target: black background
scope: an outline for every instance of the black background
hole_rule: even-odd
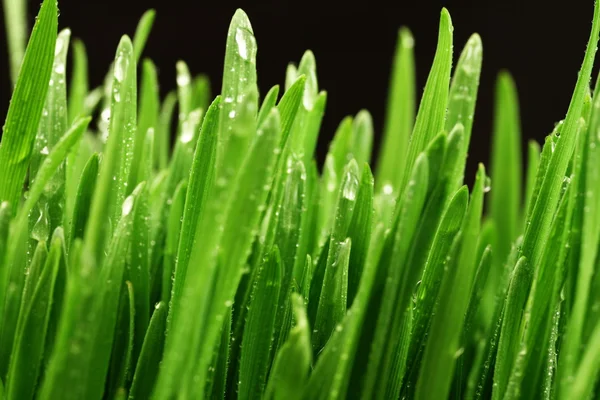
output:
[[[258,71],[260,91],[264,94],[273,84],[283,84],[287,62],[299,61],[305,49],[312,49],[316,55],[320,88],[328,91],[328,101],[318,149],[318,157],[322,160],[338,123],[345,116],[366,107],[373,114],[376,132],[376,148],[381,136],[390,68],[398,27],[407,25],[415,35],[418,89],[420,96],[434,55],[440,9],[447,6],[453,18],[455,60],[471,33],[480,32],[484,47],[483,70],[467,174],[469,182],[473,176],[476,162],[488,160],[493,104],[495,76],[504,67],[512,72],[519,88],[524,140],[534,138],[540,141],[565,114],[583,56],[591,25],[593,0],[580,0],[545,2],[519,0],[458,0],[438,1],[416,0],[364,1],[359,5],[343,2],[276,1],[118,0],[60,0],[60,28],[71,27],[73,36],[83,39],[87,46],[92,87],[100,84],[122,34],[133,35],[138,19],[147,8],[156,8],[157,18],[145,52],[159,66],[162,95],[175,87],[175,62],[184,59],[194,74],[202,72],[211,76],[214,94],[219,92],[227,29],[235,8],[243,8],[250,17],[258,43]],[[10,96],[10,88],[4,26],[0,38],[0,118],[4,119]],[[37,11],[41,0],[29,1],[30,22]]]

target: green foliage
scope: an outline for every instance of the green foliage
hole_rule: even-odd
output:
[[[133,40],[123,36],[103,86],[90,91],[86,50],[82,42],[72,40],[73,67],[67,75],[70,30],[57,31],[58,8],[54,0],[44,0],[25,52],[24,1],[4,1],[14,88],[0,146],[0,399],[272,399],[514,399],[521,398],[584,399],[597,397],[600,368],[600,278],[598,258],[600,238],[600,79],[592,92],[589,85],[600,29],[600,7],[597,0],[589,43],[567,114],[542,145],[530,141],[525,170],[521,165],[521,132],[516,84],[506,71],[498,75],[490,179],[480,164],[471,191],[463,181],[474,116],[483,56],[481,38],[474,33],[464,46],[453,72],[453,28],[448,10],[442,9],[437,49],[421,101],[417,105],[412,34],[404,27],[399,30],[380,157],[374,175],[370,166],[375,133],[371,115],[364,109],[340,122],[321,173],[313,157],[328,96],[319,90],[315,57],[309,50],[286,70],[284,90],[275,85],[261,100],[258,93],[256,61],[257,43],[247,15],[238,9],[227,32],[222,91],[213,101],[207,76],[193,74],[182,60],[176,64],[177,89],[161,99],[155,63],[141,57],[155,17],[152,9],[142,17]],[[89,125],[100,106],[98,122]]]

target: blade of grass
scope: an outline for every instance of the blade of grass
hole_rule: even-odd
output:
[[[408,147],[404,171],[399,190],[401,194],[410,179],[413,166],[418,156],[427,146],[431,139],[443,130],[448,102],[450,75],[452,63],[452,34],[453,28],[449,12],[444,8],[441,13],[438,41],[438,45],[434,59],[421,101]]]
[[[27,2],[24,0],[5,0],[3,3],[3,9],[7,38],[11,83],[16,84],[25,52],[25,48],[27,41],[27,33],[28,29],[27,22]]]
[[[459,58],[450,87],[448,105],[448,111],[445,126],[446,131],[450,132],[459,122],[464,128],[464,135],[462,145],[457,156],[458,162],[455,168],[455,172],[457,177],[457,181],[453,183],[452,189],[458,188],[463,184],[465,167],[472,129],[481,70],[482,64],[482,44],[480,36],[475,33],[468,40]]]
[[[3,171],[0,177],[0,201],[9,201],[14,215],[18,207],[22,189],[33,148],[35,136],[42,113],[52,71],[57,32],[57,5],[55,0],[44,0],[33,29],[11,100],[4,125],[2,139],[0,146],[0,161]],[[17,10],[11,6],[5,9]],[[14,43],[19,39],[13,38]]]
[[[155,16],[156,15],[155,10],[151,9],[143,14],[137,26],[133,41],[133,51],[135,58],[136,62],[139,62],[154,22]]]
[[[416,83],[414,53],[414,40],[411,32],[406,28],[401,28],[398,33],[397,45],[393,63],[391,80],[387,106],[381,154],[378,160],[376,177],[377,191],[381,191],[386,184],[396,191],[400,190],[401,181],[403,174],[404,163],[398,163],[397,159],[404,159],[406,154],[415,119]]]

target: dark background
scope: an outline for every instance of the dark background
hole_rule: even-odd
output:
[[[318,149],[318,159],[322,160],[338,123],[345,116],[366,107],[373,114],[376,132],[376,148],[381,137],[390,68],[398,29],[402,25],[409,26],[415,36],[418,85],[417,94],[421,94],[435,52],[440,8],[444,6],[450,10],[454,25],[455,61],[471,33],[478,32],[482,37],[484,48],[483,70],[467,174],[470,182],[477,162],[488,161],[495,76],[504,67],[513,73],[519,89],[524,140],[534,138],[540,141],[552,129],[554,122],[564,117],[583,56],[593,13],[593,0],[556,1],[537,6],[523,0],[453,0],[441,1],[413,0],[363,1],[359,7],[346,2],[267,1],[129,0],[60,0],[60,28],[71,27],[73,36],[83,39],[87,46],[92,87],[100,84],[122,34],[133,35],[138,19],[147,8],[156,8],[157,18],[144,55],[156,61],[159,68],[162,94],[175,87],[175,62],[184,59],[194,74],[202,72],[211,76],[214,94],[219,92],[226,35],[230,19],[237,7],[243,8],[250,17],[258,43],[258,69],[260,90],[264,94],[273,84],[283,84],[288,61],[298,62],[305,49],[312,49],[316,55],[320,88],[328,91],[328,101]],[[0,118],[4,120],[10,95],[10,88],[4,26],[0,38]],[[29,5],[30,22],[37,11],[41,0],[30,0]]]

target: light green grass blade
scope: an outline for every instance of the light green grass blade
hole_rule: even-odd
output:
[[[483,204],[484,182],[486,178],[484,168],[480,164],[466,216],[461,227],[462,241],[457,263],[450,268],[441,285],[438,301],[439,305],[431,323],[430,334],[425,348],[415,395],[415,399],[446,398],[449,392],[454,370],[454,363],[455,355],[459,348],[459,338],[462,328],[476,270],[476,255],[473,250],[476,246],[480,228],[480,222]],[[436,382],[435,386],[429,383]]]
[[[147,330],[141,352],[135,369],[135,373],[129,393],[129,400],[140,400],[150,398],[153,385],[148,382],[155,382],[155,379],[158,374],[159,365],[162,355],[162,351],[164,343],[164,336],[166,325],[166,321],[167,307],[165,303],[161,302],[154,307],[154,311]]]
[[[259,129],[250,149],[246,151],[247,156],[236,178],[229,203],[223,208],[219,197],[212,197],[211,201],[221,206],[219,214],[208,214],[209,218],[204,219],[199,230],[202,234],[198,241],[206,242],[205,250],[195,247],[190,256],[190,263],[199,266],[193,270],[189,270],[179,308],[174,310],[173,329],[167,339],[163,364],[154,396],[160,398],[175,393],[193,390],[202,392],[202,388],[186,386],[198,380],[203,382],[221,326],[204,320],[210,316],[210,322],[216,320],[222,322],[228,307],[223,305],[232,302],[244,268],[244,263],[249,252],[260,213],[260,206],[264,203],[273,175],[275,152],[280,139],[279,113],[274,109]],[[219,258],[219,280],[214,282],[216,271],[214,250],[219,242],[221,247],[230,249]],[[197,364],[186,355],[191,353],[199,355]],[[191,370],[195,378],[186,374],[183,378],[179,375]],[[201,350],[199,340],[203,336],[203,346]],[[190,366],[186,364],[185,359],[194,364]],[[198,332],[205,332],[205,335],[198,336]],[[178,319],[187,323],[178,323]],[[175,382],[183,382],[183,386]],[[198,319],[198,314],[204,317]],[[217,285],[213,289],[213,282]]]
[[[282,128],[282,142],[281,147],[284,148],[296,119],[303,97],[305,88],[306,76],[300,76],[288,90],[287,89],[277,106],[280,112]]]
[[[84,44],[80,39],[75,39],[72,44],[73,54],[73,71],[69,87],[68,104],[68,116],[70,123],[78,117],[83,116],[85,108],[85,99],[89,92],[88,63],[88,59],[86,49]]]
[[[404,160],[408,150],[408,146],[415,119],[416,97],[416,83],[414,53],[414,40],[411,32],[406,27],[399,30],[394,59],[386,112],[383,141],[381,147],[376,172],[377,191],[381,191],[388,184],[392,190],[397,192],[400,188],[405,164],[400,160]]]
[[[136,68],[132,43],[128,37],[124,35],[117,50],[113,77],[112,102],[111,106],[109,136],[103,153],[103,157],[91,206],[89,219],[85,234],[86,247],[98,260],[102,260],[105,247],[111,235],[111,226],[116,227],[121,216],[121,206],[128,191],[127,184],[133,155],[134,137],[136,126]]]
[[[11,83],[16,84],[25,52],[25,48],[27,41],[28,26],[27,25],[27,2],[24,0],[5,0],[3,3],[3,9],[7,38]]]
[[[179,116],[180,130],[179,135],[183,134],[183,127],[181,126],[188,118],[189,114],[193,109],[193,97],[192,76],[186,63],[182,61],[178,61],[176,65],[177,81],[177,89],[179,108]]]
[[[494,131],[492,150],[492,166],[491,170],[492,188],[490,200],[490,214],[497,228],[497,240],[494,244],[494,255],[496,259],[496,265],[504,260],[510,251],[512,242],[516,239],[520,230],[520,218],[522,181],[521,170],[521,143],[519,105],[516,88],[512,77],[506,72],[501,72],[498,77],[496,87]],[[499,274],[494,270],[492,280]]]
[[[55,0],[44,0],[31,35],[10,103],[3,130],[2,140],[0,144],[0,161],[3,171],[0,177],[0,200],[9,202],[12,208],[13,215],[18,208],[22,189],[32,153],[34,140],[42,114],[53,66],[54,52],[57,33],[57,6]],[[18,7],[17,3],[17,8],[10,7],[6,8],[15,11]],[[20,63],[20,57],[18,53],[13,56],[18,57]],[[15,44],[19,39],[13,38]]]
[[[193,92],[192,96],[193,104],[193,108],[199,108],[203,110],[207,110],[213,97],[212,94],[210,81],[207,75],[201,74],[193,78],[192,84],[192,88]]]
[[[479,83],[482,64],[482,44],[480,36],[475,33],[468,40],[458,60],[450,88],[448,104],[448,110],[445,124],[445,128],[449,133],[459,122],[464,128],[464,135],[462,145],[457,156],[458,162],[455,171],[457,179],[453,184],[452,189],[460,187],[463,183],[468,150],[470,141],[477,97]]]
[[[269,400],[284,399],[295,400],[300,398],[303,389],[309,375],[312,362],[312,351],[310,339],[310,329],[307,318],[303,298],[297,294],[292,294],[292,305],[294,312],[295,325],[291,330],[289,335],[285,343],[279,350],[272,365],[267,387],[265,393],[265,399]]]
[[[367,110],[361,110],[356,115],[353,122],[353,131],[351,149],[352,147],[352,153],[358,164],[361,167],[371,161],[371,156],[374,132],[372,116]]]
[[[133,50],[136,62],[139,62],[154,22],[155,16],[155,10],[151,9],[143,14],[137,26],[133,41]]]
[[[264,393],[270,360],[270,353],[273,339],[275,316],[279,305],[272,300],[278,298],[281,286],[282,274],[282,266],[279,251],[276,246],[266,259],[258,274],[258,278],[253,291],[241,348],[241,354],[238,396],[241,399],[261,398]]]
[[[262,124],[270,111],[277,103],[280,88],[279,85],[275,85],[269,90],[264,98],[259,110],[257,118],[257,124],[260,125]]]
[[[452,61],[452,34],[453,28],[449,12],[444,8],[441,13],[437,50],[424,91],[408,147],[403,176],[399,190],[401,194],[410,179],[413,166],[418,156],[427,146],[431,139],[444,129],[448,99],[450,76]]]
[[[38,281],[31,289],[35,289],[28,305],[23,308],[19,320],[19,328],[16,334],[7,380],[7,399],[21,399],[25,400],[34,398],[36,385],[34,383],[39,378],[44,350],[44,346],[55,284],[60,261],[63,253],[64,243],[63,231],[59,228],[53,235],[50,251]]]
[[[148,156],[145,152],[145,140],[149,130],[157,131],[159,129],[158,125],[160,104],[159,93],[158,80],[156,68],[152,61],[148,60],[144,60],[142,68],[142,78],[140,92],[138,119],[138,124],[135,138],[133,159],[128,184],[129,188],[134,188],[140,181],[140,169],[143,168],[143,158]]]
[[[174,92],[170,92],[163,101],[158,121],[158,126],[156,130],[156,140],[155,153],[156,165],[160,171],[167,167],[170,151],[171,122],[177,100],[177,96]]]
[[[68,128],[66,78],[66,62],[70,36],[70,30],[64,30],[59,33],[56,43],[53,69],[49,83],[49,87],[31,158],[29,173],[35,178],[39,168],[50,151],[57,143]],[[32,227],[38,219],[43,218],[48,219],[48,235],[43,239],[47,240],[56,227],[63,225],[63,211],[65,207],[65,184],[66,177],[64,164],[61,164],[45,187],[44,194],[38,205],[38,210],[34,209],[30,216],[30,223]],[[47,207],[47,212],[41,211]]]

